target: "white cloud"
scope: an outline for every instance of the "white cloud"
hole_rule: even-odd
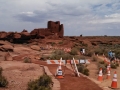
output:
[[[116,14],[106,15],[105,16],[105,17],[110,18],[120,18],[120,13],[114,13]]]
[[[19,13],[21,14],[29,16],[35,16],[35,13],[33,12],[23,12]]]
[[[99,17],[99,18],[95,20],[95,19],[92,20],[87,23],[95,24],[102,23],[102,24],[107,23],[120,23],[120,13],[116,13],[114,14],[106,15],[102,18]]]
[[[47,21],[50,20],[57,21],[59,20],[63,25],[64,23],[65,35],[79,35],[83,33],[83,35],[103,35],[107,34],[109,35],[113,34],[114,35],[118,35],[120,26],[119,27],[120,21],[120,1],[118,0],[50,0],[11,0],[9,1],[5,0],[1,0],[0,3],[1,3],[0,8],[0,16],[1,20],[0,25],[0,29],[8,31],[16,30],[20,31],[23,29],[27,29],[30,31],[34,29],[34,28],[47,27]],[[112,32],[112,30],[116,30],[116,32]],[[96,34],[95,32],[96,30]],[[108,32],[109,30],[109,34]]]

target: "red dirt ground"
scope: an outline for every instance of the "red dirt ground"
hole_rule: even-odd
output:
[[[74,73],[72,71],[66,68],[65,71],[65,75],[64,79],[58,79],[60,82],[61,86],[61,90],[102,90],[98,85],[84,77],[80,76],[81,77],[74,77],[72,73]],[[43,62],[39,61],[35,62],[34,63],[45,65],[48,66],[49,69],[52,74],[54,75],[56,71],[58,65],[49,65]],[[63,68],[64,70],[64,65]]]

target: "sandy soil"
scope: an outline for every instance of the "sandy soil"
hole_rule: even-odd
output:
[[[6,88],[0,88],[0,90],[26,90],[27,88],[27,84],[30,80],[37,79],[39,76],[43,74],[43,71],[41,67],[37,64],[30,63],[26,63],[15,61],[1,61],[0,65],[3,69],[3,76],[5,76],[9,82],[8,87]]]

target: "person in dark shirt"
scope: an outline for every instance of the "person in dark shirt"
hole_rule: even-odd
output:
[[[84,49],[80,48],[80,53],[83,54],[83,50]]]

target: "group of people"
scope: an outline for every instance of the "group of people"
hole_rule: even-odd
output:
[[[115,53],[114,53],[110,50],[108,53],[108,57],[110,60],[111,61],[115,59]],[[80,53],[83,55],[85,55],[85,48],[80,48]]]

